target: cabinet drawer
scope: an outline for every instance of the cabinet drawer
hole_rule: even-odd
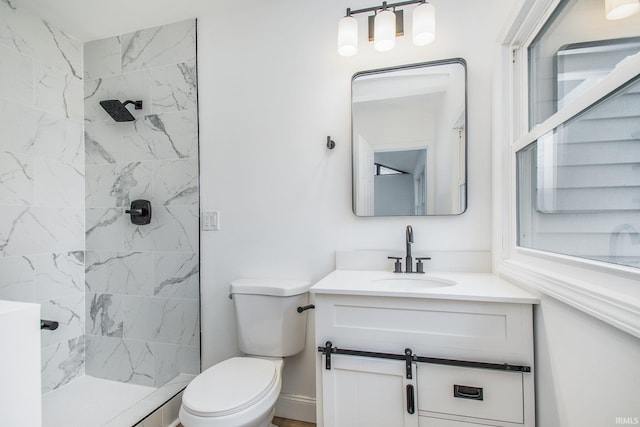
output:
[[[418,378],[418,411],[456,415],[486,420],[492,420],[516,423],[523,423],[523,382],[522,373],[496,371],[481,369],[435,365],[419,363],[417,368]]]
[[[417,426],[422,427],[484,427],[490,427],[492,425],[471,423],[459,421],[437,418],[419,416],[419,425]]]

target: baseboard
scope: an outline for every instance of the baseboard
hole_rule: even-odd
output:
[[[306,396],[286,394],[282,393],[276,403],[276,416],[278,417],[314,423],[316,422],[316,399],[311,397]]]

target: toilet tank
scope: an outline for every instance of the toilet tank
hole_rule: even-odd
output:
[[[307,311],[297,313],[297,308],[308,303],[309,282],[300,280],[252,279],[238,279],[231,282],[231,292],[234,303],[239,347],[242,352],[250,355],[276,357],[285,357],[299,353],[304,348],[305,342]]]

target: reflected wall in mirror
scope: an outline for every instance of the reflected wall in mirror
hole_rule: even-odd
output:
[[[378,70],[356,73],[352,80],[353,211],[357,216],[455,215],[466,211],[466,62],[462,59],[451,59]]]

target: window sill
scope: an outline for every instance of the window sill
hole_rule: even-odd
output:
[[[511,259],[500,262],[496,273],[505,279],[563,302],[636,337],[640,338],[640,294],[640,283],[635,279],[635,286],[639,290],[632,295],[616,290],[611,291],[609,284],[614,284],[620,279],[614,275],[610,275],[606,284],[600,285],[591,281],[577,279],[572,275],[560,274],[550,271],[550,269],[519,260]]]

